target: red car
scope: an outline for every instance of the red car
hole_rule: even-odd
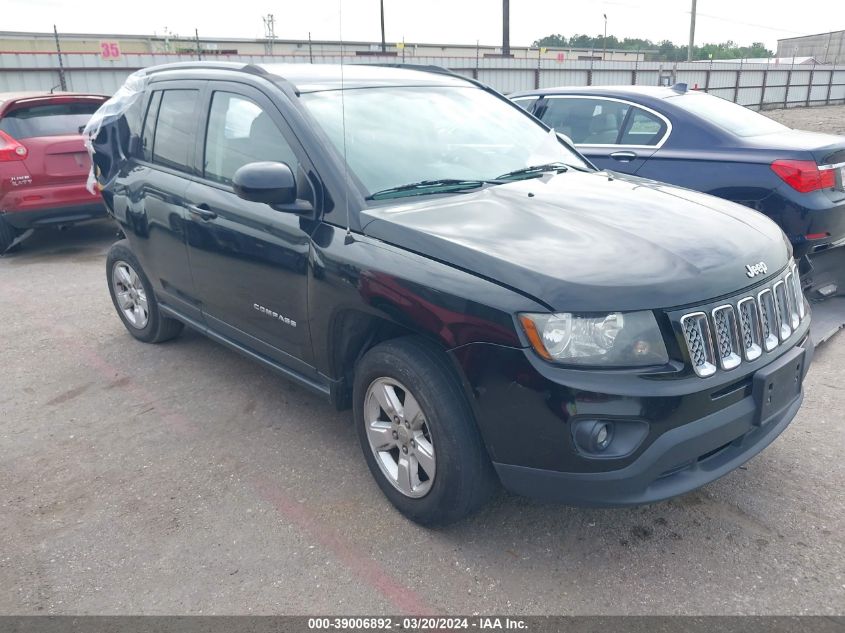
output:
[[[107,96],[70,93],[22,93],[0,93],[0,255],[34,229],[51,225],[66,225],[103,216],[107,213],[98,192],[92,195],[85,187],[91,163],[80,131]]]

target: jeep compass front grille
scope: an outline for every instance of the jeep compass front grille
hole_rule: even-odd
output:
[[[686,314],[680,318],[681,327],[692,366],[696,374],[702,377],[710,376],[720,369],[727,371],[737,368],[743,361],[752,361],[760,357],[764,351],[769,352],[788,339],[806,317],[806,310],[798,276],[797,266],[793,264],[786,272],[754,295],[738,297],[717,306],[707,315],[703,310]]]

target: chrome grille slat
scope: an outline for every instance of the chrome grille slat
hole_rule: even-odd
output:
[[[725,370],[732,370],[741,363],[740,350],[740,344],[736,316],[732,305],[728,304],[715,308],[712,312],[716,349],[721,367]]]
[[[789,308],[790,325],[792,330],[796,330],[800,323],[800,319],[798,311],[798,298],[795,293],[794,276],[792,270],[784,277],[785,289],[785,293],[787,297],[787,301]]]
[[[764,350],[770,351],[777,347],[779,341],[778,336],[778,318],[773,295],[771,289],[767,288],[758,294],[758,303],[760,312]]]
[[[768,283],[754,295],[736,297],[711,310],[709,317],[705,312],[698,311],[683,315],[680,319],[681,329],[694,371],[700,377],[712,376],[717,370],[730,371],[745,362],[751,362],[761,357],[764,352],[770,352],[789,339],[808,315],[801,286],[797,265],[793,262],[785,271]]]
[[[799,322],[805,318],[806,310],[800,277],[797,265],[793,264],[792,268],[793,280],[793,293],[796,299],[798,311]]]
[[[681,320],[681,325],[695,373],[703,378],[712,375],[716,370],[713,348],[709,325],[706,314],[701,312],[684,315]]]
[[[737,306],[740,317],[739,319],[743,345],[743,352],[745,360],[750,361],[754,360],[762,354],[762,338],[760,326],[760,321],[757,304],[753,297],[746,297],[738,302]]]
[[[773,287],[773,291],[778,318],[777,320],[779,337],[782,342],[788,339],[792,332],[789,313],[790,309],[784,281],[780,280],[775,283]]]

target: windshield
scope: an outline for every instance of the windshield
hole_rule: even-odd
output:
[[[473,87],[380,87],[345,90],[343,106],[340,91],[334,90],[303,94],[301,98],[306,107],[329,137],[339,153],[343,156],[343,130],[342,111],[345,110],[346,151],[349,168],[364,186],[368,195],[408,184],[446,180],[489,181],[501,175],[528,167],[561,162],[579,169],[590,169],[580,156],[562,145],[553,132],[548,132],[518,109],[480,89]]]
[[[782,132],[789,128],[745,107],[715,96],[697,93],[699,94],[686,94],[671,98],[671,103],[737,136],[746,137]]]

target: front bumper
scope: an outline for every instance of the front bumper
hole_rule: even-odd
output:
[[[466,364],[471,355],[456,358],[466,370],[479,425],[502,484],[516,494],[577,505],[619,506],[651,503],[692,491],[732,471],[767,447],[793,420],[803,400],[803,390],[765,420],[760,420],[761,405],[755,400],[754,376],[793,360],[802,348],[802,381],[815,350],[807,332],[800,334],[800,342],[747,375],[734,377],[736,382],[692,394],[675,382],[643,388],[644,397],[638,397],[633,389],[622,395],[596,393],[594,383],[588,390],[551,383],[547,378],[529,374],[527,367],[535,363],[517,364],[511,385],[497,384],[490,371],[498,363],[488,356],[479,362]],[[604,419],[636,419],[648,422],[650,432],[640,449],[620,459],[587,458],[572,443],[571,425],[585,417]]]

